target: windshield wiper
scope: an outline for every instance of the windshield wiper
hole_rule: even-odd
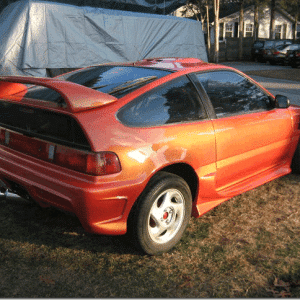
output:
[[[107,84],[103,85],[93,86],[92,89],[97,90],[105,87],[109,85]]]
[[[124,90],[132,88],[150,81],[157,79],[157,76],[147,76],[149,77],[144,77],[134,80],[126,82],[123,84],[117,87],[112,89],[109,93],[110,94],[115,94],[119,92],[124,91]]]

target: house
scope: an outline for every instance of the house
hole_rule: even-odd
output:
[[[220,7],[219,26],[219,37],[220,41],[224,41],[228,38],[235,38],[239,37],[239,6],[236,2],[232,4],[221,8]],[[280,7],[276,7],[275,14],[275,33],[273,38],[278,39],[293,39],[293,31],[295,31],[295,19],[290,14]],[[268,39],[270,30],[270,7],[266,6],[259,9],[258,18],[259,19],[258,24],[259,25],[258,32],[258,38],[263,39]],[[254,33],[254,5],[252,5],[244,8],[244,37],[253,37]],[[172,14],[182,18],[182,12],[187,10],[186,16],[190,18],[195,18],[196,9],[188,9],[180,7]],[[210,15],[210,30],[211,42],[214,43],[214,18],[211,10]],[[300,32],[300,23],[297,24],[297,33]],[[206,26],[204,23],[204,33]]]
[[[270,7],[266,6],[260,9],[259,8],[258,19],[258,38],[265,39],[271,38],[280,39],[293,39],[293,32],[295,29],[295,21],[294,17],[293,17],[280,7],[276,7],[275,14],[275,30],[274,37],[269,37],[270,31],[270,16],[271,12]],[[240,12],[238,10],[230,15],[224,16],[219,19],[219,36],[220,40],[224,40],[229,37],[239,37],[239,16]],[[244,8],[244,37],[252,37],[254,33],[254,5]],[[211,27],[212,37],[214,36],[213,31],[213,27]]]

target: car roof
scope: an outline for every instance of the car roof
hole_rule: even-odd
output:
[[[166,69],[176,71],[181,71],[185,69],[204,66],[209,64],[208,63],[203,61],[203,60],[196,58],[171,57],[165,58],[167,57],[159,57],[157,58],[149,58],[138,61],[133,63],[134,66],[146,67],[150,67],[162,69]]]

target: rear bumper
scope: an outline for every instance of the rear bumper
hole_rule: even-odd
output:
[[[23,197],[27,195],[42,206],[53,206],[74,213],[79,219],[85,230],[92,233],[114,235],[125,234],[127,229],[127,219],[131,208],[133,204],[143,188],[142,182],[126,182],[117,180],[117,175],[104,176],[103,180],[100,178],[83,174],[57,166],[14,151],[1,146],[0,149],[0,180],[4,182],[11,190]]]

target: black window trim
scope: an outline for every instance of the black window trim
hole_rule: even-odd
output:
[[[230,113],[232,114],[227,113],[223,115],[218,117],[215,112],[215,110],[211,101],[203,86],[199,80],[197,78],[197,74],[211,73],[216,72],[225,71],[234,73],[239,75],[248,80],[253,84],[270,99],[271,102],[275,101],[275,98],[269,93],[267,93],[251,78],[246,77],[244,74],[233,70],[220,68],[221,69],[208,70],[202,71],[198,71],[189,75],[195,83],[196,87],[199,87],[199,93],[202,94],[206,101],[202,101],[207,104],[208,110],[211,115],[211,119],[218,119],[225,118],[242,115],[246,115],[265,111],[267,112],[271,110],[275,109],[275,107],[271,107],[268,109],[260,109],[251,111],[244,113],[246,112]]]
[[[202,103],[205,109],[209,119],[217,119],[214,108],[209,97],[208,96],[204,88],[201,83],[197,78],[196,74],[201,73],[208,73],[206,72],[200,72],[202,71],[188,74],[188,76],[192,82],[196,89],[198,93],[200,100]]]

